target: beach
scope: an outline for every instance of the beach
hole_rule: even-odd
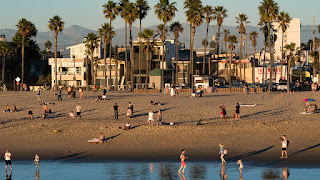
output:
[[[41,102],[37,101],[36,92],[11,92],[0,92],[0,99],[1,109],[0,118],[3,123],[0,127],[0,152],[4,153],[7,149],[11,152],[13,160],[32,160],[37,152],[42,160],[79,160],[88,161],[111,160],[158,161],[179,161],[179,149],[186,148],[189,160],[219,160],[219,143],[223,144],[228,151],[226,161],[241,159],[245,161],[261,161],[276,162],[280,160],[293,163],[306,162],[315,163],[320,162],[320,144],[319,139],[320,135],[319,114],[301,115],[305,104],[302,100],[309,97],[319,102],[319,92],[298,92],[294,94],[267,93],[247,94],[238,93],[230,94],[205,93],[204,97],[190,98],[190,94],[186,93],[179,95],[175,98],[161,94],[135,94],[127,92],[107,92],[107,100],[94,100],[101,92],[84,92],[85,99],[80,99],[77,92],[77,98],[67,99],[65,90],[62,95],[63,101],[57,101],[56,91],[41,92]],[[152,127],[147,124],[147,114],[151,109],[155,114],[160,108],[163,113],[163,122],[167,123],[174,122],[173,126],[167,125]],[[281,153],[281,144],[279,138],[285,134],[290,141],[287,159],[280,159]],[[236,121],[232,116],[236,103],[245,104],[258,104],[254,107],[240,107],[241,119]],[[75,111],[78,102],[82,107],[82,118],[79,120],[66,117],[71,110]],[[109,139],[106,143],[96,144],[87,142],[88,140],[99,136],[100,131]],[[47,119],[42,119],[42,105],[45,101],[53,113],[49,115]],[[124,117],[124,112],[130,101],[134,107],[134,118]],[[219,106],[222,102],[226,106],[227,116],[226,124],[220,118]],[[114,119],[112,106],[116,103],[120,106],[119,120]],[[15,104],[20,112],[2,112],[6,105],[11,107]],[[128,131],[118,129],[129,121],[134,128]],[[163,106],[149,106],[150,100],[162,102]],[[29,110],[33,111],[33,120],[27,120],[27,114]],[[202,119],[203,125],[195,125],[196,121]]]

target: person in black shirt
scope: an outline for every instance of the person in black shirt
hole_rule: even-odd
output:
[[[116,102],[114,106],[113,105],[114,115],[115,119],[118,119],[118,113],[120,108],[119,107]]]
[[[238,102],[236,105],[235,113],[236,111],[235,118],[238,119],[239,118],[240,120],[240,106]]]

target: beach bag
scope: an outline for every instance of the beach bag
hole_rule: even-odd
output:
[[[287,140],[287,147],[289,147],[289,140]]]
[[[228,153],[227,149],[224,149],[224,154],[226,155]]]

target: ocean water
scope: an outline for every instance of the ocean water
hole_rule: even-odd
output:
[[[137,180],[178,180],[183,179],[194,180],[213,180],[217,179],[232,180],[242,179],[246,180],[273,179],[305,180],[310,179],[320,179],[320,166],[311,168],[271,166],[267,164],[252,165],[258,163],[248,163],[244,162],[244,167],[242,175],[241,177],[236,162],[229,162],[225,165],[220,165],[219,162],[187,162],[187,167],[185,173],[180,175],[178,173],[180,166],[180,162],[80,162],[48,161],[41,161],[39,171],[37,171],[32,161],[13,161],[13,170],[11,173],[9,168],[6,174],[5,172],[3,163],[3,169],[0,169],[0,179],[27,180],[82,180]]]

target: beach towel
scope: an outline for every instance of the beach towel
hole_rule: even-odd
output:
[[[88,140],[88,142],[95,143],[99,142],[99,138],[95,138]]]
[[[301,112],[300,114],[306,115],[304,114],[312,114],[314,113],[306,112]]]
[[[254,107],[258,105],[256,104],[240,104],[240,106],[249,107]]]

